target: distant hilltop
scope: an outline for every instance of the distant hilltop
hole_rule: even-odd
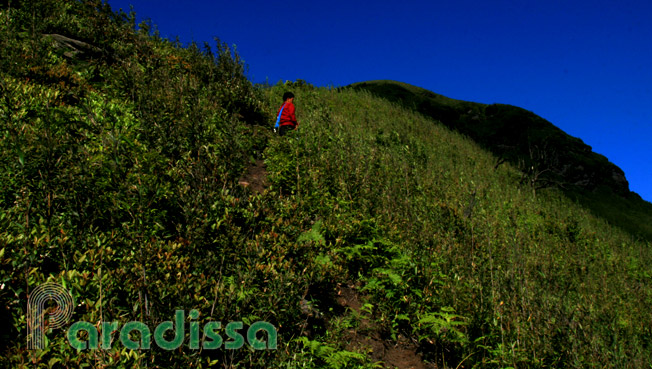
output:
[[[484,104],[451,99],[419,87],[400,82],[383,80],[356,83],[348,87],[360,90],[366,90],[380,97],[399,103],[437,120],[450,128],[461,132],[491,151],[497,156],[497,165],[507,161],[532,175],[538,175],[538,185],[544,187],[554,185],[564,188],[576,188],[593,190],[600,186],[606,186],[620,196],[631,196],[631,192],[623,171],[605,157],[592,151],[591,147],[578,138],[572,137],[551,123],[531,112],[515,106],[500,104]]]
[[[525,109],[505,104],[484,104],[452,99],[425,89],[401,82],[386,80],[376,80],[356,83],[345,87],[357,90],[365,90],[377,96],[399,104],[439,121],[446,126],[469,137],[496,156],[496,167],[508,162],[520,170],[523,182],[529,184],[534,191],[548,187],[556,187],[610,221],[624,228],[630,227],[628,219],[640,225],[641,216],[652,221],[652,205],[630,190],[624,171],[600,154],[593,152],[591,147],[578,138],[573,137],[546,120]]]

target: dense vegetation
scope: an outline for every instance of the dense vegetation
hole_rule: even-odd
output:
[[[315,88],[301,81],[262,87],[253,87],[237,54],[219,40],[214,51],[207,45],[185,47],[151,34],[148,23],[136,27],[133,14],[117,13],[100,1],[39,0],[2,5],[0,77],[0,213],[0,365],[7,367],[257,367],[314,368],[377,367],[386,358],[368,348],[369,337],[381,337],[386,346],[403,345],[429,365],[440,367],[643,367],[652,361],[652,318],[648,309],[652,300],[652,256],[649,246],[592,214],[552,187],[538,191],[535,197],[518,168],[508,163],[495,168],[497,158],[470,139],[425,116],[362,91]],[[26,344],[26,303],[29,292],[45,281],[59,282],[72,292],[76,305],[72,321],[141,321],[152,327],[173,318],[175,309],[199,311],[198,321],[269,321],[279,329],[278,350],[191,350],[186,343],[178,350],[128,350],[116,340],[110,350],[73,350],[61,329],[49,331],[46,350],[29,351]],[[281,139],[270,132],[273,117],[286,89],[295,92],[300,129]],[[260,158],[266,165],[268,187],[260,193],[238,184],[240,177]]]
[[[522,108],[503,104],[484,104],[452,99],[412,85],[393,81],[368,81],[354,84],[348,87],[369,92],[439,121],[450,128],[468,136],[496,156],[496,167],[507,161],[521,171],[521,181],[527,184],[535,191],[542,188],[555,187],[562,189],[566,195],[590,209],[597,215],[626,230],[636,237],[652,240],[652,205],[630,190],[623,171],[602,155],[596,153],[580,139],[571,136],[544,119]]]

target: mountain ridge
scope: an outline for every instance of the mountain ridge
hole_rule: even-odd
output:
[[[592,189],[599,185],[607,185],[620,195],[629,195],[631,191],[623,170],[611,162],[603,155],[592,151],[592,147],[588,145],[580,138],[571,136],[550,122],[530,111],[513,105],[499,103],[489,104],[479,103],[449,98],[420,87],[397,81],[388,81],[379,80],[360,82],[347,86],[356,89],[365,89],[379,96],[395,102],[401,102],[408,107],[412,104],[417,111],[440,121],[445,125],[469,136],[499,156],[511,156],[518,153],[508,151],[520,148],[514,138],[525,138],[528,144],[536,145],[547,139],[561,140],[554,135],[562,136],[571,147],[566,148],[577,154],[596,156],[593,159],[610,168],[611,175],[603,178],[591,172],[585,173],[583,178],[573,178],[564,183]],[[486,125],[496,125],[499,121],[503,123],[506,119],[512,121],[497,129]],[[505,139],[501,142],[498,137],[491,137],[492,133],[496,135],[502,135]],[[514,131],[515,135],[506,135],[506,130]],[[564,168],[550,168],[561,172]],[[486,132],[493,128],[497,132]]]
[[[646,238],[652,239],[652,227],[648,227],[632,218],[638,218],[642,215],[646,221],[652,222],[652,205],[630,189],[624,171],[605,156],[596,152],[580,138],[571,136],[552,123],[530,111],[516,106],[496,103],[486,104],[453,99],[426,89],[398,81],[384,80],[374,80],[355,83],[344,87],[356,90],[365,90],[375,95],[408,108],[439,121],[446,126],[468,136],[497,157],[496,167],[507,161],[521,170],[523,183],[527,183],[535,191],[549,187],[559,187],[570,197],[578,201],[613,223],[626,229],[634,234],[645,234]],[[629,216],[626,211],[613,212],[599,204],[601,198],[619,208],[635,209],[637,217]],[[647,229],[640,233],[640,226]],[[632,220],[637,226],[632,226]]]

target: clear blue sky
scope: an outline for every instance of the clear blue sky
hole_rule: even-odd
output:
[[[157,26],[161,36],[173,39],[178,36],[182,43],[212,41],[215,36],[236,48],[249,68],[249,77],[255,82],[303,79],[317,86],[342,86],[366,80],[391,79],[413,84],[452,98],[485,103],[504,103],[518,106],[534,112],[591,146],[625,171],[631,189],[652,202],[652,0],[535,0],[377,1],[337,0],[317,2],[238,0],[232,1],[108,0],[112,8],[128,10],[133,5],[139,21],[148,18]]]

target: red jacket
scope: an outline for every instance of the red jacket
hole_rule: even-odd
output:
[[[292,126],[294,129],[298,124],[295,114],[295,107],[293,103],[289,101],[285,103],[279,109],[279,113],[277,113],[277,117],[280,112],[282,107],[283,109],[279,125],[282,126]]]

